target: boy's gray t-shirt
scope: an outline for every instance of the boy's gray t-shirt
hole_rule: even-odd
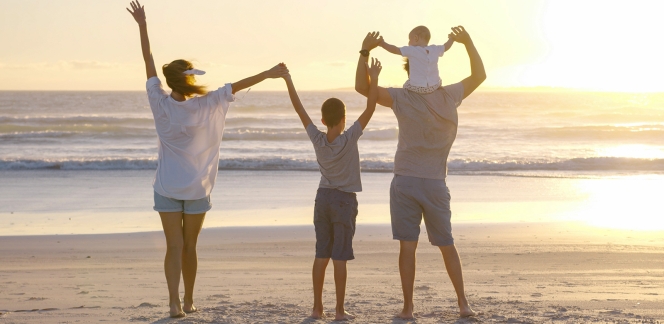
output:
[[[341,134],[330,144],[327,139],[326,133],[322,132],[312,123],[306,127],[306,131],[312,142],[314,147],[321,174],[321,180],[318,188],[326,188],[335,189],[346,192],[358,192],[362,191],[360,172],[360,163],[358,147],[358,141],[363,132],[362,128],[358,120],[354,124]]]
[[[394,174],[422,178],[445,180],[447,172],[447,159],[451,148],[456,138],[458,121],[457,107],[461,104],[464,91],[462,82],[439,88],[431,94],[420,94],[401,88],[387,88],[393,100],[392,110],[397,118],[399,130],[397,151],[394,160]]]

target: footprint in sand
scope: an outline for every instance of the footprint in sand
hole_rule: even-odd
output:
[[[542,297],[542,294],[540,293],[535,293],[531,294],[531,297]]]
[[[136,308],[141,308],[143,307],[148,308],[152,308],[159,307],[158,305],[149,303],[148,302],[144,302],[144,303],[139,304],[141,305],[136,306]]]
[[[38,301],[45,300],[48,298],[42,297],[31,297],[27,300],[30,301]]]
[[[430,289],[430,287],[425,285],[421,286],[417,286],[416,285],[415,290],[423,291],[426,291]]]

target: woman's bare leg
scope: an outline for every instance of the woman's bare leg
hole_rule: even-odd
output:
[[[183,310],[188,313],[193,312],[197,310],[193,303],[193,294],[197,270],[197,240],[201,230],[205,217],[205,213],[200,214],[185,214],[183,220],[183,239],[184,243],[181,257],[182,259],[182,273],[185,291],[184,298],[184,305]]]
[[[182,222],[183,216],[182,212],[159,212],[167,244],[167,250],[164,262],[164,268],[169,294],[169,299],[170,313],[171,317],[180,317],[184,315],[179,297],[179,288],[180,276],[182,268],[182,262],[181,264],[184,243],[183,236]]]

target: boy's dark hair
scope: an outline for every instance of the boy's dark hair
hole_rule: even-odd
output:
[[[345,104],[339,99],[335,98],[328,98],[323,104],[321,110],[322,114],[322,118],[325,123],[327,127],[333,127],[339,124],[345,116],[346,110]]]

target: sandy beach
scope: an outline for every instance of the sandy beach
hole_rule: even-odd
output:
[[[314,246],[313,226],[285,226],[281,227],[233,227],[204,229],[199,240],[199,270],[196,292],[196,303],[201,311],[180,320],[167,319],[167,292],[161,264],[166,244],[161,231],[124,234],[67,235],[0,237],[1,266],[0,271],[0,323],[141,322],[228,323],[324,323],[332,320],[308,320],[311,304],[310,269]],[[455,226],[454,231],[464,265],[466,288],[473,306],[483,314],[473,319],[458,319],[453,291],[438,251],[422,237],[418,255],[418,273],[416,284],[416,323],[540,323],[545,322],[568,323],[606,322],[627,323],[658,323],[664,320],[664,244],[661,232],[646,232],[598,229],[572,223],[505,223],[501,224],[464,224]],[[349,263],[347,310],[357,315],[358,323],[407,323],[393,318],[402,303],[397,264],[398,243],[392,240],[389,225],[364,225],[358,227],[355,243],[356,259]],[[334,294],[331,267],[328,271],[324,301],[328,312],[333,312]]]

